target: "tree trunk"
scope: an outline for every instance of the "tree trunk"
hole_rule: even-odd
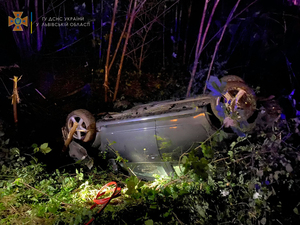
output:
[[[223,37],[226,29],[229,23],[232,19],[234,13],[240,2],[240,0],[237,0],[236,4],[235,5],[229,15],[223,28],[220,38],[217,43],[215,47],[214,53],[212,58],[208,72],[208,73],[205,85],[203,92],[204,93],[205,93],[207,85],[207,83],[209,79],[213,63],[214,63],[214,61],[218,48]]]
[[[123,64],[124,58],[126,51],[128,43],[129,38],[131,33],[131,29],[135,19],[136,15],[138,12],[142,7],[146,1],[147,0],[143,0],[138,6],[137,4],[137,0],[134,0],[134,5],[132,10],[132,14],[130,15],[130,19],[127,31],[127,33],[125,41],[123,48],[121,59],[118,72],[116,85],[115,88],[114,96],[113,101],[117,100],[116,99],[119,86],[121,73]]]
[[[191,90],[194,79],[195,74],[197,69],[199,58],[200,56],[198,51],[202,37],[202,33],[205,17],[206,12],[207,8],[207,7],[209,0],[205,0],[204,8],[203,10],[202,17],[199,29],[198,37],[197,42],[197,46],[195,52],[195,57],[192,71],[191,76],[189,83],[187,92],[186,97],[189,97]]]
[[[208,31],[211,23],[212,18],[214,14],[216,8],[219,2],[219,0],[216,0],[213,7],[212,11],[211,11],[209,19],[206,25],[205,31],[203,35],[202,37],[202,35],[201,24],[200,26],[199,33],[196,50],[194,63],[190,81],[186,97],[189,97],[192,85],[197,68],[200,56],[203,50],[203,48]],[[203,23],[205,18],[206,17],[202,15],[202,18],[201,23]],[[207,6],[204,7],[205,11]]]
[[[105,79],[104,83],[105,91],[105,102],[109,101],[108,100],[108,92],[109,88],[108,83],[109,70],[108,69],[109,65],[110,53],[111,46],[113,33],[114,27],[115,18],[117,10],[118,2],[118,0],[115,0],[113,12],[113,17],[112,17],[110,33],[108,47],[106,60],[105,71]]]
[[[121,34],[118,42],[113,56],[108,68],[108,70],[109,72],[113,64],[115,59],[121,43],[123,38],[125,35],[126,30],[128,22],[130,19],[131,9],[133,0],[131,0],[129,4],[129,8],[128,9],[125,23]]]

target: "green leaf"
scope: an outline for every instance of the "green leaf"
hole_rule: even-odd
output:
[[[135,176],[132,176],[133,180],[136,186],[139,182],[139,179]]]
[[[150,220],[145,221],[145,225],[153,225],[154,224],[153,220],[149,219]]]
[[[282,171],[275,171],[274,175],[274,179],[277,180],[278,180],[279,177],[277,176],[282,173],[280,172]]]
[[[48,147],[44,149],[42,148],[41,147],[41,151],[44,155],[45,154],[49,153],[52,149],[49,147]]]
[[[79,160],[74,163],[76,164],[82,164],[80,163],[84,160]]]
[[[294,213],[298,215],[300,215],[297,207],[296,206],[293,210]]]
[[[42,149],[46,149],[48,147],[48,143],[44,143],[39,147]]]
[[[187,164],[186,163],[188,159],[188,157],[187,156],[183,156],[181,161],[182,161],[183,164]]]
[[[170,188],[170,187],[167,186],[163,191],[164,195],[167,197],[172,194],[172,192]]]
[[[37,148],[34,148],[33,152],[36,153],[41,149],[39,147],[35,147]]]
[[[148,197],[147,195],[148,200],[153,201],[155,200],[155,195],[154,194],[152,195],[148,193]],[[151,209],[151,206],[150,207]],[[156,209],[156,206],[155,207]]]
[[[277,135],[273,134],[270,139],[272,140],[270,141],[275,141],[276,140],[276,136]]]
[[[136,192],[135,185],[136,185],[134,181],[128,181],[127,184],[128,191],[127,189],[126,194],[129,195],[130,195]]]
[[[220,142],[224,140],[222,139],[226,139],[228,136],[228,134],[222,130],[220,130],[218,134],[218,141]]]
[[[178,192],[174,193],[173,192],[173,197],[174,199],[178,197],[178,195],[182,195],[187,194],[190,192],[186,190],[180,190],[178,194],[176,193]]]
[[[137,186],[136,188],[139,189],[146,183],[144,181],[140,181]]]
[[[33,201],[38,202],[38,199],[34,197],[30,199]]]
[[[36,157],[32,157],[33,160],[30,161],[31,164],[34,165],[38,163],[38,159]]]
[[[33,148],[37,148],[39,146],[35,143],[33,144],[32,145]]]
[[[201,208],[199,206],[198,211],[198,212],[200,215],[201,216],[204,218],[206,218],[206,216],[205,211]]]
[[[207,159],[203,157],[203,158],[200,159],[200,160],[192,162],[192,167],[197,175],[201,176],[203,178],[207,178],[208,176],[208,163],[209,163]]]
[[[14,182],[16,185],[21,186],[23,185],[23,179],[21,178],[17,178]]]
[[[204,155],[204,157],[211,158],[213,158],[214,152],[214,151],[211,146],[205,145],[206,144],[201,144],[202,151]]]
[[[169,210],[168,212],[164,213],[163,216],[165,218],[169,216],[170,214]]]
[[[15,148],[11,148],[10,150],[12,154],[16,156],[20,156],[20,150],[18,148],[14,147]]]
[[[7,139],[4,143],[6,145],[8,145],[10,140],[11,139]]]
[[[233,149],[237,143],[238,142],[233,142],[230,144],[230,148]]]
[[[244,178],[242,174],[240,174],[239,178],[239,182],[240,184],[244,184]]]
[[[157,209],[157,205],[156,204],[152,204],[151,206],[150,204],[150,209]]]

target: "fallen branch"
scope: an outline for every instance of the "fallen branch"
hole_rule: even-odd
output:
[[[68,137],[65,137],[64,132],[63,130],[63,133],[65,141],[62,151],[65,152],[66,150],[73,138],[74,133],[75,133],[78,126],[78,123],[75,121],[70,131],[67,136]]]
[[[175,217],[180,224],[185,224],[181,221],[180,221],[176,214],[173,212],[172,212]]]
[[[225,157],[220,159],[212,161],[214,163],[218,162],[219,161],[225,160],[231,158],[229,157]]]
[[[46,98],[39,90],[35,88],[36,92],[43,98],[46,99]]]
[[[10,80],[13,80],[13,93],[11,98],[12,98],[13,111],[14,117],[14,121],[17,126],[18,119],[17,116],[17,103],[21,102],[20,101],[19,94],[18,96],[18,91],[17,82],[21,79],[22,75],[19,79],[17,76],[14,76],[14,78]]]

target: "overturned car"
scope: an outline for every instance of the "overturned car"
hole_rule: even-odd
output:
[[[70,143],[69,152],[70,156],[78,160],[81,160],[89,157],[87,151],[79,144],[85,142],[91,142],[92,147],[111,157],[112,162],[115,163],[113,159],[116,156],[110,151],[116,151],[124,158],[129,161],[125,164],[137,175],[147,179],[151,178],[153,174],[166,175],[171,173],[178,172],[178,159],[184,153],[189,151],[195,145],[205,140],[224,124],[224,113],[225,111],[234,116],[235,121],[250,124],[243,132],[247,132],[255,122],[256,100],[253,90],[247,86],[241,78],[232,75],[223,77],[220,81],[219,85],[223,85],[222,93],[216,96],[210,94],[182,100],[171,100],[139,105],[119,113],[108,113],[102,118],[96,121],[93,115],[85,109],[79,109],[72,112],[68,115],[65,128],[66,132],[70,132],[75,122],[78,124],[73,137],[74,140]],[[213,86],[218,89],[218,82],[214,82]],[[228,129],[229,133],[233,131]]]

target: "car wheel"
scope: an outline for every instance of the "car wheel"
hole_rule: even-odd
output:
[[[255,95],[253,90],[245,84],[241,78],[237,79],[233,79],[234,81],[227,79],[227,83],[222,94],[222,97],[219,97],[213,100],[211,106],[214,113],[219,119],[223,119],[219,115],[216,106],[220,105],[220,103],[223,103],[230,113],[235,113],[238,121],[244,121],[248,119],[252,116],[256,109],[256,100]],[[226,78],[223,80],[226,81]]]
[[[76,139],[84,141],[82,142],[87,142],[92,140],[95,138],[96,130],[96,124],[94,116],[88,111],[83,109],[79,109],[71,112],[67,117],[67,119],[66,126],[69,133],[72,128],[74,123],[77,122],[78,126],[73,136]]]
[[[235,75],[228,75],[223,77],[222,76],[221,81],[228,82],[241,82],[245,83],[243,79]]]

